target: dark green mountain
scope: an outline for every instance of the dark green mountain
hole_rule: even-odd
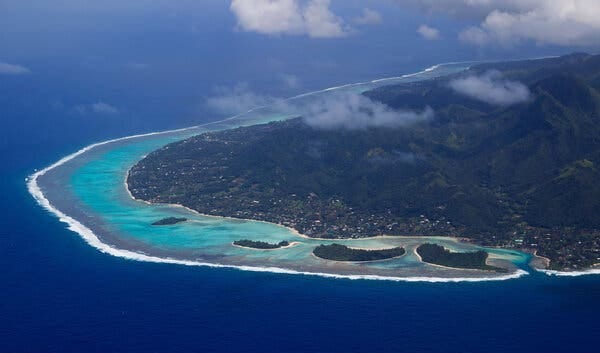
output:
[[[352,130],[320,130],[307,125],[300,119],[201,135],[172,145],[152,153],[132,169],[128,182],[134,197],[156,202],[180,203],[204,213],[265,220],[291,226],[310,236],[331,238],[372,236],[382,234],[448,235],[469,237],[483,244],[532,248],[551,258],[553,268],[580,268],[594,265],[600,256],[600,96],[600,57],[575,53],[562,58],[480,65],[461,75],[417,83],[383,87],[364,94],[395,109],[421,109],[427,105],[435,109],[436,117],[407,127]],[[495,105],[460,94],[450,88],[450,82],[462,76],[479,75],[492,69],[500,71],[505,77],[526,84],[531,92],[527,100],[511,105]]]

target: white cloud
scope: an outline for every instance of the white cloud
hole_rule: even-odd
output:
[[[468,18],[480,21],[479,25],[465,29],[460,35],[460,39],[466,42],[479,45],[494,45],[499,43],[503,45],[513,45],[517,43],[531,41],[541,44],[562,45],[566,46],[577,45],[587,46],[600,44],[600,1],[596,0],[418,0],[397,0],[401,4],[409,4],[419,7],[425,11],[446,14],[459,18]]]
[[[12,75],[16,75],[30,73],[30,70],[27,68],[19,65],[9,64],[8,63],[0,62],[0,74]]]
[[[450,82],[450,86],[455,92],[490,104],[497,105],[506,106],[519,103],[526,101],[530,98],[530,90],[523,84],[516,81],[511,81],[504,79],[501,73],[497,71],[489,71],[479,76],[472,76],[456,79]]]
[[[374,10],[368,8],[364,8],[362,14],[358,17],[354,19],[354,23],[361,25],[374,25],[382,23],[382,17],[380,13]]]
[[[276,103],[279,99],[272,97],[255,93],[251,91],[246,83],[241,83],[232,88],[221,87],[216,89],[216,95],[207,98],[205,102],[206,106],[216,112],[223,114],[236,114],[246,112],[251,109]]]
[[[115,115],[120,113],[120,110],[114,106],[100,101],[95,103],[89,104],[79,105],[73,108],[75,113],[83,115],[95,114],[102,115]]]
[[[115,107],[109,104],[102,102],[98,102],[91,105],[91,111],[97,114],[111,114],[109,115],[118,114],[119,110]]]
[[[304,100],[299,102],[258,94],[250,91],[247,84],[240,84],[232,88],[217,88],[218,95],[207,98],[205,102],[206,106],[217,112],[232,115],[246,112],[252,109],[265,106],[269,106],[277,111],[289,116],[302,116],[306,124],[312,127],[320,129],[342,129],[355,130],[373,127],[392,128],[407,126],[422,121],[434,118],[434,112],[429,106],[420,111],[394,110],[382,103],[372,100],[361,94],[346,92],[332,92],[326,95],[319,95],[308,101]]]
[[[280,77],[284,84],[286,88],[291,89],[295,89],[299,87],[300,85],[300,80],[297,76],[289,74],[281,74]]]
[[[393,128],[405,126],[433,118],[434,114],[433,110],[427,106],[422,112],[404,111],[400,111],[394,110],[382,103],[374,101],[360,94],[346,93],[340,93],[323,97],[305,107],[301,107],[299,110],[305,121],[310,126],[321,129],[348,129],[353,130],[374,127],[380,127]]]
[[[568,0],[564,1],[545,1],[532,10],[516,12],[511,12],[495,10],[488,14],[479,27],[481,33],[485,35],[485,41],[476,41],[475,44],[486,44],[492,42],[499,42],[503,44],[511,44],[525,40],[531,40],[543,44],[568,45],[591,45],[600,44],[600,1],[594,0]]]
[[[330,0],[232,0],[230,8],[237,18],[238,26],[241,30],[267,34],[307,35],[314,38],[324,38],[341,37],[347,35],[347,30],[342,19],[330,11]]]
[[[438,29],[425,25],[421,25],[417,30],[418,33],[424,38],[428,40],[436,40],[440,38],[440,34]]]
[[[232,0],[230,7],[231,11],[236,15],[238,21],[238,25],[241,29],[266,34],[275,34],[279,33],[294,34],[299,34],[303,32],[304,28],[304,21],[297,1],[291,0],[279,0],[275,1],[265,0],[250,1],[246,0]]]

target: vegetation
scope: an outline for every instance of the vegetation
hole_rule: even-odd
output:
[[[179,223],[186,222],[187,220],[187,218],[167,217],[169,218],[164,218],[160,220],[153,223],[151,224],[155,226],[173,225]]]
[[[528,85],[531,95],[529,101],[508,107],[491,105],[456,94],[449,87],[447,78],[383,87],[364,94],[395,109],[431,107],[437,112],[434,119],[398,129],[374,128],[363,130],[322,130],[311,128],[300,118],[286,121],[199,135],[153,152],[131,169],[127,182],[134,197],[153,202],[177,203],[207,214],[268,221],[291,227],[310,237],[329,238],[357,238],[381,235],[443,235],[467,237],[483,245],[535,249],[541,255],[550,258],[554,269],[580,269],[592,266],[600,260],[600,120],[600,57],[581,54],[560,58],[477,66],[468,74],[494,69]]]
[[[233,242],[234,245],[244,247],[256,249],[266,249],[264,250],[272,249],[276,249],[289,246],[291,244],[290,243],[286,241],[282,241],[276,244],[268,243],[268,242],[248,240],[249,239],[246,239],[242,240],[238,240]]]
[[[449,267],[467,269],[491,270],[498,271],[504,271],[503,269],[493,266],[487,265],[486,261],[488,257],[488,253],[484,251],[469,252],[463,253],[457,253],[451,252],[443,247],[436,244],[422,244],[416,249],[423,262]]]
[[[332,244],[330,245],[320,245],[313,250],[313,254],[318,257],[326,260],[343,261],[350,261],[359,262],[383,260],[398,257],[405,254],[405,249],[401,247],[392,248],[388,249],[376,250],[354,249],[340,244]]]

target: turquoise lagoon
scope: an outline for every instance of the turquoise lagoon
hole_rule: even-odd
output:
[[[311,254],[314,247],[331,241],[303,238],[283,226],[263,222],[206,216],[172,205],[152,205],[131,199],[125,185],[128,169],[147,154],[170,143],[204,132],[221,130],[281,120],[297,116],[295,109],[325,95],[343,92],[361,92],[388,84],[417,81],[459,72],[468,68],[468,64],[445,64],[411,75],[343,86],[306,94],[288,99],[286,104],[259,108],[226,120],[186,129],[123,138],[90,146],[33,175],[29,183],[29,189],[39,202],[58,216],[92,245],[109,254],[138,260],[171,262],[189,265],[230,266],[248,270],[314,274],[360,278],[443,281],[463,280],[502,279],[517,277],[526,273],[521,269],[527,266],[530,255],[510,250],[489,249],[491,262],[511,268],[513,272],[509,275],[470,270],[449,269],[421,263],[413,251],[422,242],[434,242],[456,251],[474,251],[482,248],[453,238],[437,237],[381,237],[357,240],[335,240],[351,247],[370,248],[405,247],[408,253],[400,258],[368,263],[340,263],[318,259]],[[275,250],[258,250],[235,247],[232,242],[240,239],[250,239],[272,242],[286,241],[299,243],[292,247]],[[185,217],[190,221],[171,226],[151,226],[152,222],[170,216]]]

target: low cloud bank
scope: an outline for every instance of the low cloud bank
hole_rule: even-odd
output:
[[[432,119],[434,115],[433,110],[428,106],[422,112],[408,111],[402,111],[394,110],[382,103],[374,101],[360,94],[340,93],[322,98],[304,108],[300,109],[305,122],[310,126],[315,128],[328,130],[335,129],[345,129],[354,130],[375,127],[396,128],[410,125],[415,123]]]
[[[244,113],[256,108],[270,106],[274,110],[290,116],[301,116],[306,124],[314,128],[327,130],[336,129],[359,130],[373,127],[392,128],[404,127],[415,123],[432,119],[435,115],[433,109],[426,107],[422,111],[395,110],[384,104],[370,99],[362,94],[346,92],[332,92],[323,95],[315,96],[309,101],[304,100],[300,103],[290,100],[259,94],[250,90],[248,84],[239,84],[233,88],[220,88],[216,90],[217,94],[205,100],[205,105],[213,111],[221,114],[232,115]]]
[[[456,92],[465,96],[491,104],[496,105],[507,106],[527,101],[530,97],[530,92],[526,85],[516,81],[506,80],[500,72],[496,71],[489,71],[479,76],[472,76],[456,79],[450,82],[449,86]]]
[[[232,88],[219,87],[215,91],[215,95],[207,98],[205,103],[208,108],[220,114],[228,114],[232,115],[242,113],[258,107],[274,104],[281,100],[276,98],[255,93],[251,91],[246,83],[241,83]]]

